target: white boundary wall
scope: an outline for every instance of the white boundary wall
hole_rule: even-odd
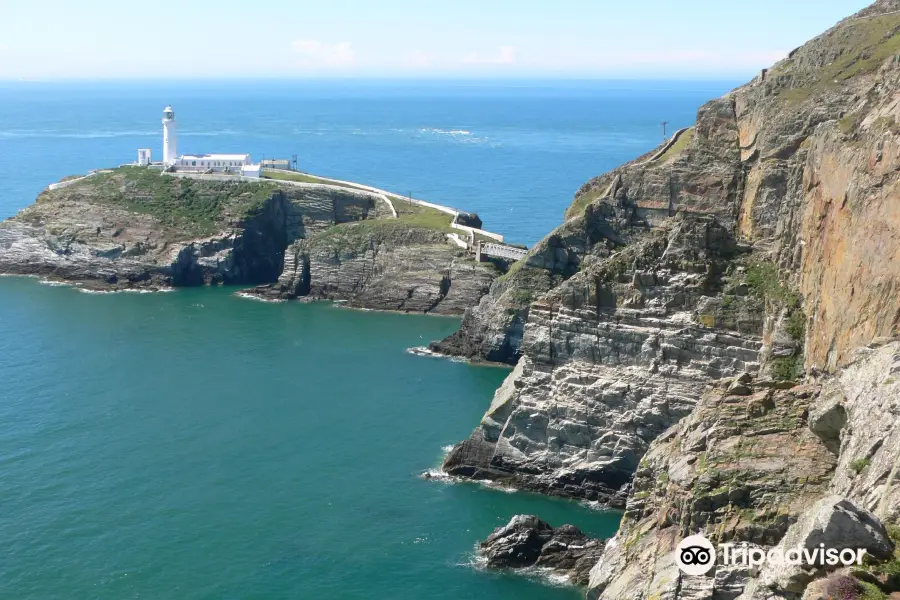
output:
[[[350,186],[373,193],[382,195],[387,202],[391,205],[391,209],[395,217],[398,216],[390,200],[391,197],[418,205],[428,207],[451,215],[455,218],[451,225],[452,228],[457,229],[471,233],[476,233],[489,238],[502,242],[505,240],[503,235],[459,224],[454,221],[458,217],[462,212],[454,208],[400,195],[373,187],[353,182],[328,178],[316,175],[309,175],[326,181]],[[266,169],[282,173],[296,173],[293,171],[288,171],[277,169]]]
[[[98,170],[94,170],[83,176],[64,181],[54,183],[47,185],[47,190],[51,190],[50,191],[67,187],[75,183],[83,180],[94,175],[100,171]]]

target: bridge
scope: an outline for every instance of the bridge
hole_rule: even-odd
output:
[[[479,241],[476,250],[476,260],[482,263],[482,257],[492,257],[515,261],[519,260],[525,257],[528,252],[528,250],[517,247],[504,244]]]

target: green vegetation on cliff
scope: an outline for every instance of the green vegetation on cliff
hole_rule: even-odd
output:
[[[780,62],[770,71],[770,76],[786,75],[796,77],[797,81],[780,95],[789,102],[801,102],[854,77],[871,73],[878,69],[886,59],[900,51],[900,14],[886,14],[878,16],[856,19],[826,33],[816,40],[814,48],[820,55],[835,56],[833,60],[824,65],[805,63],[803,53]]]
[[[416,226],[398,219],[371,219],[355,222],[342,223],[331,227],[324,231],[314,234],[308,238],[309,242],[317,246],[324,246],[339,251],[363,252],[373,244],[377,245],[386,241],[403,241],[407,244],[432,244],[444,241],[444,233],[433,228]]]
[[[387,194],[396,210],[400,221],[410,226],[434,229],[449,232],[454,231],[450,226],[453,217],[448,213],[410,202],[402,197],[392,194]],[[263,177],[268,179],[337,186],[352,189],[357,189],[365,191],[364,187],[335,181],[310,175],[305,173],[268,170],[263,170]],[[371,226],[378,227],[383,225],[376,224]]]
[[[328,185],[343,187],[351,189],[362,189],[352,185],[318,177],[304,173],[298,172],[290,172],[266,169],[262,173],[263,178],[267,179],[305,183]]]
[[[695,128],[691,127],[684,132],[680,136],[676,141],[658,160],[664,162],[680,155],[692,142],[694,135]]]
[[[192,235],[210,235],[229,225],[257,213],[277,188],[275,184],[264,182],[259,183],[200,180],[176,177],[143,167],[125,166],[96,174],[63,188],[42,193],[37,202],[41,204],[51,202],[82,202],[106,205],[135,213],[148,215],[167,227],[176,228]]]
[[[565,211],[565,219],[571,219],[582,213],[587,206],[602,197],[609,184],[608,182],[603,185],[595,188],[589,191],[585,191],[577,195],[574,201]]]
[[[463,233],[451,228],[453,217],[448,213],[432,208],[413,203],[399,197],[391,196],[391,201],[398,215],[398,220],[410,226],[421,227],[439,230],[448,233],[452,232]]]

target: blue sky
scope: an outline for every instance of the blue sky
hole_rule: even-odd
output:
[[[34,0],[0,0],[0,79],[264,77],[482,77],[695,78],[744,78],[869,3],[864,0],[756,0],[748,4],[716,0],[403,0],[292,0],[234,1]]]

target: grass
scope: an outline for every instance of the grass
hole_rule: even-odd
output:
[[[429,207],[416,204],[397,196],[389,196],[394,207],[397,212],[399,221],[409,226],[439,230],[447,233],[454,232],[465,234],[462,230],[456,230],[450,226],[454,218],[451,214]]]
[[[798,356],[792,356],[790,357],[781,357],[773,359],[772,363],[773,369],[773,375],[777,380],[790,381],[796,380],[799,376],[803,374],[803,360]]]
[[[449,233],[455,231],[451,226],[453,218],[451,214],[428,207],[415,204],[399,196],[387,194],[398,214],[398,218],[401,223],[413,227],[419,227],[444,231]],[[279,171],[267,169],[262,171],[265,179],[332,185],[352,189],[364,189],[350,184],[336,182],[304,173]]]
[[[745,280],[747,285],[767,300],[779,306],[793,310],[800,307],[800,296],[783,283],[780,279],[777,267],[774,263],[767,261],[762,261],[748,267]]]
[[[379,242],[392,239],[401,240],[408,244],[419,243],[427,244],[435,242],[434,231],[429,228],[420,228],[401,221],[397,219],[368,219],[334,225],[326,230],[314,234],[309,238],[310,242],[321,247],[328,247],[334,250],[362,253],[369,249],[373,242]]]
[[[691,127],[683,133],[681,135],[678,139],[658,160],[661,163],[674,158],[681,154],[691,143],[694,137],[695,128]]]
[[[900,15],[882,15],[882,16],[852,21],[816,41],[820,49],[838,57],[830,63],[813,71],[813,79],[801,86],[783,91],[781,97],[790,102],[800,102],[850,79],[876,71],[885,60],[900,51]],[[786,61],[776,73],[790,73],[794,67],[794,62]]]
[[[136,213],[149,215],[164,225],[182,230],[190,235],[212,235],[233,222],[255,215],[262,209],[276,187],[272,183],[223,182],[172,177],[144,167],[128,166],[98,174],[65,188],[41,195],[40,202],[75,199],[114,206]]]
[[[806,331],[806,317],[804,312],[798,308],[795,308],[790,314],[787,319],[786,330],[795,340],[804,340]]]
[[[608,188],[610,182],[606,182],[603,186],[590,192],[577,197],[565,212],[564,217],[567,220],[583,213],[586,207],[601,197]]]
[[[424,235],[423,240],[430,239],[428,232],[463,233],[451,227],[453,215],[431,208],[415,204],[398,197],[389,196],[398,214],[398,218],[377,218],[338,224],[322,232],[315,234],[314,239],[319,243],[327,244],[335,249],[363,251],[370,246],[370,241],[388,239],[394,236]],[[416,230],[428,230],[417,234]]]
[[[860,581],[859,586],[862,594],[859,596],[859,600],[887,600],[888,596],[884,593],[876,586],[872,582]]]
[[[862,472],[871,462],[869,458],[860,458],[855,460],[850,463],[850,468],[854,473],[858,474]]]
[[[307,183],[329,185],[353,189],[363,189],[359,187],[349,184],[337,182],[304,173],[296,172],[287,172],[268,169],[262,170],[262,177],[266,179]]]

